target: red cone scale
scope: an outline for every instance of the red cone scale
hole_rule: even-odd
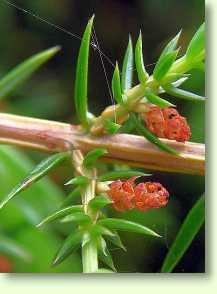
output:
[[[110,189],[107,193],[109,197],[113,200],[113,206],[116,210],[121,211],[129,210],[134,208],[143,211],[154,208],[159,208],[167,205],[169,195],[168,191],[159,183],[155,182],[149,182],[136,184],[135,182],[136,176],[126,181],[117,180],[110,184]]]
[[[184,142],[190,139],[191,133],[190,128],[185,118],[186,117],[181,116],[176,109],[169,107],[162,109],[160,107],[156,106],[152,106],[149,111],[143,114],[142,115],[143,120],[144,119],[146,126],[149,130],[157,136],[161,138],[165,138],[178,141],[179,142]]]

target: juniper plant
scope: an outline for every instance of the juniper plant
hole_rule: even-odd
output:
[[[168,188],[158,183],[149,181],[148,174],[139,171],[122,169],[100,174],[96,167],[96,162],[102,158],[112,159],[120,153],[126,153],[126,157],[139,156],[134,154],[129,155],[129,145],[118,150],[118,144],[111,145],[117,133],[121,134],[130,122],[132,131],[136,131],[148,141],[142,141],[137,137],[130,136],[135,139],[135,146],[132,140],[132,148],[139,148],[140,143],[149,144],[146,150],[152,161],[152,165],[146,163],[146,167],[153,168],[153,160],[159,161],[155,169],[164,170],[165,161],[173,161],[173,166],[170,170],[199,173],[203,172],[203,147],[186,142],[190,138],[191,132],[186,119],[180,115],[174,104],[159,96],[167,94],[183,99],[203,102],[205,98],[181,89],[180,87],[191,75],[187,73],[192,69],[204,66],[205,51],[204,46],[204,23],[197,31],[190,42],[185,54],[181,57],[177,58],[179,51],[177,46],[181,31],[166,45],[161,54],[151,76],[147,71],[143,62],[142,43],[142,36],[140,32],[135,48],[135,63],[139,82],[137,86],[132,87],[134,61],[132,41],[130,37],[124,58],[121,74],[117,62],[112,79],[112,88],[113,96],[117,104],[109,106],[97,117],[88,111],[88,69],[89,51],[94,16],[89,21],[83,34],[77,63],[74,98],[77,116],[80,122],[79,126],[63,126],[67,132],[61,137],[62,124],[45,122],[30,119],[29,130],[24,126],[28,119],[14,118],[18,123],[16,131],[10,125],[14,117],[1,115],[0,130],[1,142],[18,144],[23,140],[23,145],[39,148],[43,146],[52,151],[62,151],[49,157],[34,168],[27,177],[12,190],[0,204],[1,209],[13,198],[46,175],[49,171],[66,162],[71,162],[74,173],[74,177],[66,182],[73,190],[66,199],[59,210],[45,218],[36,226],[39,228],[55,221],[74,224],[76,228],[64,241],[53,260],[53,267],[67,258],[72,252],[80,247],[82,252],[83,273],[104,273],[116,271],[107,243],[108,240],[121,249],[126,250],[117,231],[128,231],[156,238],[161,237],[158,233],[143,225],[120,218],[113,218],[106,215],[105,207],[111,205],[116,210],[121,211],[135,209],[145,212],[150,209],[158,209],[167,205],[169,198]],[[171,271],[183,254],[204,221],[204,202],[202,197],[189,214],[162,267],[162,271]],[[19,66],[0,81],[0,97],[5,97],[19,84],[25,80],[44,62],[54,55],[59,48],[54,48],[35,56]],[[74,199],[77,195],[81,197],[80,205],[74,205]],[[196,215],[200,218],[191,229],[190,224]],[[99,268],[98,259],[102,261],[108,268]],[[188,230],[188,239],[182,238]],[[189,155],[182,151],[189,148]],[[197,165],[192,169],[191,165],[196,161]],[[106,137],[111,143],[106,144]],[[175,140],[182,143],[169,142]],[[21,125],[22,132],[18,132]],[[148,181],[143,181],[146,176]]]

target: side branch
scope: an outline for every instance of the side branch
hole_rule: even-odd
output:
[[[79,149],[86,152],[96,147],[105,147],[108,151],[108,155],[102,159],[108,162],[118,162],[133,166],[141,167],[152,170],[166,171],[199,175],[204,175],[205,165],[205,148],[204,144],[194,143],[189,142],[181,143],[163,139],[161,140],[180,152],[181,156],[176,156],[163,152],[144,138],[139,136],[125,134],[109,135],[99,137],[95,137],[84,134],[78,127],[69,124],[52,121],[38,119],[0,113],[0,143],[11,144],[51,152],[57,152],[74,149]]]

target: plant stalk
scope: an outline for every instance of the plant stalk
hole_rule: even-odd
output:
[[[165,139],[162,139],[163,142],[176,149],[180,152],[180,156],[175,156],[160,150],[146,139],[140,136],[125,134],[108,135],[99,137],[92,136],[81,132],[80,128],[69,124],[51,121],[0,113],[0,143],[17,145],[23,147],[50,152],[60,152],[74,149],[78,149],[85,153],[95,148],[106,148],[108,152],[102,159],[104,161],[122,163],[131,166],[141,167],[146,169],[200,175],[204,175],[205,171],[205,148],[204,144],[194,143],[189,142],[181,143]]]
[[[97,245],[94,239],[92,238],[83,246],[82,247],[82,257],[83,273],[93,273],[97,271],[98,269],[98,260]],[[83,199],[84,212],[90,216],[91,217],[93,222],[94,222],[94,217],[92,212],[89,208],[88,210],[88,205],[89,201],[95,197],[96,180],[91,180],[90,184],[89,184],[84,192]]]
[[[88,170],[83,166],[83,162],[84,158],[82,153],[80,150],[76,149],[72,152],[73,165],[75,169],[75,173],[78,175],[86,176],[91,179],[89,183],[82,193],[82,201],[83,207],[85,214],[89,215],[93,223],[96,219],[96,217],[93,212],[88,206],[89,201],[95,197],[96,193],[96,169],[94,168],[90,170]],[[97,245],[94,239],[90,238],[90,239],[87,243],[82,246],[82,256],[83,272],[86,273],[96,272],[98,269],[98,262]],[[88,230],[87,233],[88,235]]]
[[[82,248],[82,255],[83,273],[93,273],[97,271],[98,269],[98,256],[97,245],[94,239],[92,237]],[[96,186],[96,182],[95,180],[91,180],[90,184],[89,184],[84,192],[83,202],[84,208],[84,212],[90,216],[93,222],[95,221],[94,218],[93,212],[88,208],[88,204],[90,200],[94,198],[96,193],[95,190]],[[94,175],[96,171],[95,169],[94,169],[93,170]]]
[[[93,273],[97,271],[98,269],[98,261],[97,246],[96,242],[93,240],[92,240],[88,242],[82,247],[82,259],[83,269],[83,273]]]

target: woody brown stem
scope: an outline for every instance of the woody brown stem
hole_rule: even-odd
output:
[[[180,152],[180,156],[172,155],[162,151],[144,138],[139,136],[126,134],[106,135],[107,136],[96,137],[83,133],[79,127],[64,123],[25,117],[0,113],[0,143],[9,144],[51,152],[59,152],[76,148],[85,153],[92,149],[101,147],[106,148],[108,152],[103,160],[107,162],[114,162],[123,163],[132,166],[142,167],[147,169],[154,170],[193,174],[198,175],[204,175],[205,165],[205,148],[204,144],[194,143],[189,142],[183,143],[176,142],[165,139],[162,139],[163,142],[176,149]]]

